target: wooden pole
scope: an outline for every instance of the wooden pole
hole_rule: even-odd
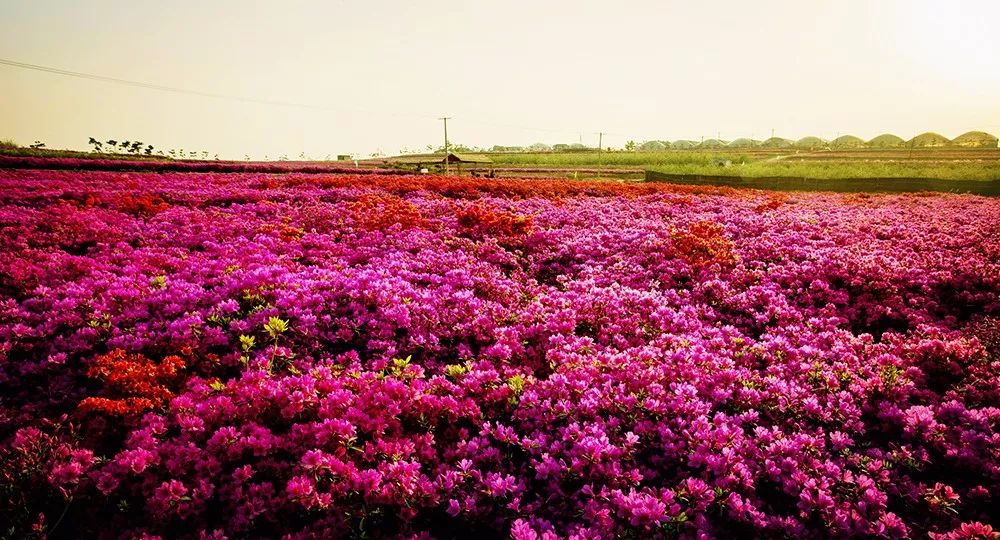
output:
[[[603,132],[599,132],[599,137],[598,160],[598,165],[597,178],[600,178],[602,163],[602,156],[603,136]]]
[[[443,121],[444,129],[444,150],[445,174],[448,175],[450,170],[449,165],[449,146],[447,130],[447,120],[452,117],[443,117],[439,119]]]

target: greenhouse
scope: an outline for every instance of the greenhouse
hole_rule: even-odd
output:
[[[893,148],[900,147],[905,145],[905,141],[901,138],[895,135],[886,133],[878,136],[872,139],[867,143],[870,148]]]
[[[818,137],[812,136],[807,136],[800,139],[794,143],[794,146],[800,148],[809,148],[807,149],[821,148],[827,146],[827,141]]]
[[[943,147],[948,146],[952,143],[949,139],[939,134],[931,132],[926,132],[915,137],[906,143],[908,146],[915,147],[921,147],[925,148],[930,147]]]
[[[998,138],[988,133],[977,131],[970,131],[955,138],[952,142],[955,146],[974,148],[998,148]]]
[[[831,141],[830,144],[831,148],[836,148],[840,149],[847,148],[862,148],[866,146],[865,141],[853,135],[843,135]]]

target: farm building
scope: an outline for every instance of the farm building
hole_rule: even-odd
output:
[[[800,139],[794,143],[794,146],[798,148],[806,148],[810,149],[826,147],[827,141],[818,137],[812,136],[807,136]]]
[[[909,147],[943,147],[951,145],[951,141],[945,137],[939,134],[931,132],[926,132],[915,137],[906,143]]]
[[[697,146],[700,148],[706,148],[704,149],[713,148],[724,148],[727,144],[726,142],[718,139],[706,139]]]
[[[430,154],[416,154],[404,155],[387,158],[383,161],[386,165],[395,166],[415,167],[418,171],[432,166],[438,166],[443,167],[446,163],[457,168],[458,175],[462,173],[462,165],[471,166],[493,164],[492,160],[484,156],[474,154],[458,153],[451,152],[447,154],[440,153]]]
[[[892,148],[904,146],[905,142],[902,138],[895,135],[886,133],[878,136],[872,139],[867,143],[870,148]]]
[[[686,140],[677,140],[672,143],[671,147],[674,149],[689,149],[697,147],[698,143],[694,141]]]
[[[831,141],[830,144],[831,148],[862,148],[866,146],[865,141],[853,135],[843,135]]]
[[[749,138],[739,138],[730,142],[728,145],[729,148],[752,148],[760,145],[760,142]]]
[[[658,141],[646,141],[639,146],[640,151],[648,152],[661,151],[668,149],[662,142]]]
[[[789,148],[793,146],[793,141],[779,137],[772,137],[767,139],[761,143],[761,146],[767,148]]]
[[[998,148],[998,138],[990,134],[979,131],[970,131],[955,138],[951,143],[957,146],[976,148]]]

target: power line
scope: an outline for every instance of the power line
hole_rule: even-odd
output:
[[[425,119],[434,119],[436,116],[407,113],[400,113],[388,111],[374,111],[343,107],[336,107],[281,100],[262,99],[245,96],[240,96],[144,82],[70,70],[0,58],[0,65],[5,65],[25,69],[66,76],[133,87],[187,95],[265,105],[340,112],[353,112]],[[530,131],[556,133],[575,133],[579,130],[554,129],[520,126],[467,118],[466,122]]]
[[[371,111],[279,100],[274,100],[232,95],[149,83],[94,74],[74,71],[5,59],[0,58],[0,64],[26,69],[67,76],[134,87],[173,93],[267,105],[317,110],[359,112],[369,114],[383,114],[395,116],[405,116],[417,118],[435,118],[430,115],[422,115],[407,113],[398,113],[386,111]]]
[[[290,101],[266,99],[204,91],[200,90],[145,82],[76,71],[0,58],[0,64],[18,68],[77,78],[165,92],[264,105],[336,112],[348,112],[425,119],[437,119],[432,115],[393,112],[389,111],[375,111],[346,107],[321,105]],[[559,129],[534,127],[500,123],[472,118],[460,118],[466,122],[526,131],[565,134],[582,132],[578,129]],[[630,137],[624,134],[604,132],[604,134],[621,137]]]
[[[376,111],[353,108],[311,104],[291,101],[265,99],[203,91],[193,89],[156,84],[76,71],[0,58],[1,65],[96,81],[165,92],[264,105],[337,112],[350,112],[379,115],[425,119],[435,119],[434,115],[428,115],[387,111]],[[528,131],[566,134],[582,132],[577,129],[557,129],[522,126],[468,118],[460,118],[467,122]],[[603,134],[627,138],[632,135],[604,132]],[[985,125],[977,129],[999,127],[996,125]]]

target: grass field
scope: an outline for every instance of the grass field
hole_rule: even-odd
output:
[[[727,175],[748,178],[775,177],[797,177],[825,179],[904,178],[929,178],[949,180],[991,180],[1000,179],[1000,162],[946,162],[924,163],[848,161],[756,161],[724,167],[710,164],[679,164],[648,167],[653,171],[677,174]]]
[[[729,160],[733,162],[749,162],[781,155],[788,152],[777,151],[759,152],[728,152],[667,151],[669,152],[622,152],[520,153],[508,153],[488,154],[489,158],[499,165],[524,166],[585,167],[641,167],[646,168],[664,166],[682,166],[697,165],[710,166],[719,160]]]
[[[498,166],[549,167],[577,168],[582,167],[637,167],[669,174],[709,175],[723,175],[749,178],[772,177],[798,177],[827,179],[846,178],[931,178],[949,180],[989,180],[1000,179],[1000,150],[963,151],[960,156],[948,150],[914,151],[902,149],[897,151],[859,152],[840,154],[817,152],[798,155],[780,150],[699,152],[695,151],[584,153],[541,153],[493,154],[489,156]]]

